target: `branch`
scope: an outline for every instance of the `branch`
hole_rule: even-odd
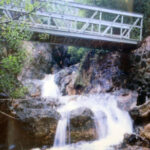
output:
[[[17,20],[21,17],[29,15],[36,11],[40,9],[41,7],[37,8],[35,8],[31,11],[25,14],[22,14],[13,18],[11,18],[13,19],[8,21],[2,22],[0,22],[0,24],[8,24],[13,21]]]
[[[0,115],[1,114],[9,118],[13,119],[18,120],[18,119],[12,116],[7,114],[7,113],[0,111]]]

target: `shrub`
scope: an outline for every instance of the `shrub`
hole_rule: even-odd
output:
[[[79,48],[71,46],[69,47],[68,48],[68,54],[70,55],[70,59],[73,65],[74,64],[80,62],[83,57],[88,51],[88,49],[86,48]]]

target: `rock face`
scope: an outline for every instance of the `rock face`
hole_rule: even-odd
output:
[[[124,137],[124,139],[123,143],[127,145],[130,145],[135,146],[133,145],[144,147],[149,147],[150,146],[150,142],[145,138],[135,134],[131,134],[131,135],[126,134]]]
[[[146,103],[140,106],[134,106],[132,109],[131,107],[130,114],[133,119],[141,124],[143,124],[147,122],[150,122],[150,101],[147,101]]]
[[[150,148],[150,101],[147,101],[146,103],[140,106],[135,106],[131,108],[130,113],[130,114],[134,121],[135,130],[138,135],[139,136],[135,136],[139,138],[134,138],[134,143],[135,141],[134,145],[137,145]],[[126,138],[129,139],[131,138]]]
[[[63,69],[57,73],[56,73],[55,77],[55,81],[58,86],[59,86],[60,92],[64,95],[75,95],[76,93],[76,89],[75,91],[74,84],[75,80],[78,73],[79,68],[79,64],[75,65],[74,65],[70,67],[67,67]]]
[[[8,117],[6,124],[0,124],[3,129],[3,125],[8,126],[8,128],[6,134],[7,138],[5,138],[9,141],[4,141],[9,145],[14,145],[19,146],[18,140],[20,142],[23,147],[30,147],[30,148],[34,145],[40,146],[45,145],[49,145],[53,144],[53,142],[56,130],[57,124],[58,119],[59,121],[60,115],[53,109],[53,105],[49,102],[44,102],[41,100],[34,99],[30,100],[14,100],[10,102],[10,100],[9,99],[7,107],[9,115],[10,116],[14,117],[12,118]],[[5,102],[5,100],[2,101]]]
[[[130,85],[132,89],[138,89],[139,91],[139,93],[144,92],[145,92],[147,96],[150,96],[150,37],[147,37],[143,42],[141,47],[131,52],[130,57],[131,64],[130,77]]]
[[[24,48],[27,54],[26,62],[25,62],[22,73],[21,72],[20,78],[33,79],[39,79],[43,77],[43,74],[52,72],[51,71],[52,61],[52,49],[50,45],[51,44],[46,43],[30,42],[26,42],[26,40],[23,44],[23,48]]]
[[[73,143],[81,141],[91,141],[96,139],[97,137],[95,126],[93,118],[93,114],[90,109],[86,108],[80,108],[76,110],[71,112],[70,117],[70,129],[71,143]]]
[[[26,40],[23,44],[23,49],[25,49],[26,53],[27,56],[24,64],[23,69],[19,76],[18,75],[19,82],[20,80],[22,84],[27,87],[29,92],[29,96],[39,96],[40,94],[40,85],[38,81],[40,79],[44,78],[44,75],[50,73],[51,71],[53,58],[52,60],[52,49],[50,45],[51,44],[46,43],[30,42],[26,42]]]
[[[129,111],[131,106],[135,104],[137,100],[138,93],[136,91],[132,91],[128,89],[122,89],[118,90],[114,92],[110,93],[115,96],[118,103],[119,108],[123,109],[121,110]]]
[[[127,70],[124,66],[130,66],[128,65],[127,65],[128,61],[127,59],[124,59],[124,62],[122,62],[123,58],[122,60],[123,57],[128,58],[125,53],[116,52],[102,53],[98,53],[94,51],[90,51],[85,58],[80,67],[79,75],[78,76],[75,83],[75,87],[78,91],[79,94],[81,91],[85,93],[92,93],[109,92],[113,91],[122,87],[124,87],[124,86],[126,82],[126,74],[127,74],[126,70]]]
[[[67,48],[66,48],[63,46],[53,46],[48,43],[45,43],[25,41],[24,43],[23,41],[23,49],[25,49],[27,57],[26,58],[22,71],[18,77],[19,81],[26,87],[28,88],[29,93],[28,97],[36,97],[40,96],[41,92],[41,84],[39,80],[43,79],[45,76],[45,74],[55,73],[57,72],[64,67],[71,65],[71,62],[69,62],[70,58],[70,57],[67,53]],[[73,69],[74,68],[73,66],[71,70],[67,70],[69,71],[65,72],[67,69],[64,70],[65,74],[66,75],[70,75],[75,69]],[[67,83],[64,83],[63,86],[64,86],[67,84],[71,77],[67,77],[69,78],[65,80]],[[63,77],[63,70],[61,74]]]
[[[150,141],[150,123],[144,126],[144,130],[142,130],[140,134],[142,134],[140,135],[146,138]]]

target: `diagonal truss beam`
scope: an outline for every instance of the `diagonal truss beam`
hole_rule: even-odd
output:
[[[80,31],[83,32],[87,29],[90,24],[89,22],[86,22],[86,24],[84,24]],[[98,11],[94,12],[93,15],[88,19],[92,19],[97,15]]]
[[[130,38],[130,33],[137,24],[138,23],[140,19],[138,17],[136,20],[130,28],[126,34],[125,37]]]
[[[111,29],[114,23],[119,19],[120,15],[117,15],[115,19],[113,20],[112,24],[111,24],[106,28],[102,34],[103,35],[105,35],[109,30],[110,29]]]
[[[105,38],[108,37],[113,40],[113,38],[115,38],[123,40],[129,39],[130,40],[138,41],[142,39],[142,37],[143,15],[139,14],[124,12],[115,10],[105,9],[97,7],[85,5],[80,4],[71,2],[66,2],[55,0],[40,0],[41,3],[46,2],[52,4],[52,8],[51,8],[47,11],[42,11],[45,9],[35,11],[31,14],[28,14],[23,7],[11,7],[6,5],[5,7],[0,6],[0,11],[3,11],[4,15],[9,19],[13,19],[14,14],[27,14],[24,18],[24,16],[17,22],[25,21],[28,23],[30,28],[33,29],[37,30],[37,32],[42,30],[49,33],[54,33],[53,30],[57,30],[59,34],[60,33],[63,33],[65,37],[68,31],[72,36],[76,33],[81,35],[81,38],[83,35],[88,36],[101,36]],[[81,18],[80,13],[73,13],[75,9],[75,12],[85,11],[86,12],[88,11],[86,10],[91,11],[91,17],[82,17]],[[139,32],[138,35],[134,40],[132,34],[134,30],[135,27]],[[137,19],[131,24],[130,20],[128,22],[123,18],[125,17],[129,18],[128,17]],[[109,16],[106,20],[106,18],[101,16],[110,15],[108,14],[115,16],[115,17],[112,21]],[[114,31],[113,32],[116,27],[117,29],[116,35]],[[89,26],[91,26],[91,30],[89,32]],[[97,16],[97,13],[99,17],[95,17]],[[56,10],[61,9],[58,11]]]

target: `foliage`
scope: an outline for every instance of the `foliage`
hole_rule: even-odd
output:
[[[45,33],[41,34],[39,34],[39,39],[42,40],[48,40],[50,37],[50,35]]]
[[[68,55],[69,53],[71,57],[70,58],[71,62],[74,64],[80,62],[84,55],[87,53],[88,49],[86,48],[79,48],[71,46],[69,47],[68,48]]]
[[[149,0],[141,0],[143,1],[139,0],[134,0],[134,12],[140,13],[144,14],[144,23],[143,34],[145,38],[147,36],[150,35],[150,4]]]
[[[22,68],[23,64],[22,64],[25,57],[26,56],[24,51],[22,50],[21,50],[12,55],[11,54],[6,57],[2,58],[0,65],[0,92],[4,92],[6,94],[11,97],[16,97],[20,96],[18,95],[23,96],[23,91],[26,92],[26,88],[19,84],[18,79],[17,81],[17,76],[20,72]]]
[[[128,0],[75,0],[76,2],[83,3],[87,4],[94,5],[107,8],[116,9],[127,10],[128,9],[128,5],[126,5],[127,1]],[[131,1],[133,0],[129,0]]]
[[[144,15],[144,23],[143,34],[145,38],[146,36],[150,35],[150,1],[148,0],[75,0],[76,2],[83,3],[91,5],[94,5],[107,8],[114,9],[122,10],[127,11],[141,13]],[[90,15],[90,13],[85,13],[87,14],[84,14],[85,15]],[[83,14],[82,12],[82,16]]]
[[[19,24],[19,25],[14,22],[10,22],[9,24],[5,24],[1,25],[0,40],[0,42],[3,42],[4,40],[5,44],[10,51],[13,47],[14,52],[15,51],[20,47],[20,42],[23,40],[28,40],[30,39],[32,34],[27,30],[25,30],[26,25],[24,24]]]
[[[28,26],[25,22],[19,23],[17,21],[21,15],[16,17],[15,15],[13,19],[11,19],[11,20],[6,17],[3,14],[0,19],[0,92],[7,94],[10,97],[14,98],[23,97],[26,92],[27,92],[27,88],[22,86],[18,80],[17,79],[18,74],[21,72],[26,55],[25,51],[21,48],[22,42],[24,40],[29,40],[33,34],[27,30]],[[25,9],[28,14],[34,10],[38,5],[38,3],[30,4],[30,0],[26,0],[25,3]],[[4,4],[8,4],[12,3],[12,1],[10,0],[1,0],[0,2],[0,6],[3,6]],[[22,0],[13,0],[13,5],[18,6],[22,4]]]

